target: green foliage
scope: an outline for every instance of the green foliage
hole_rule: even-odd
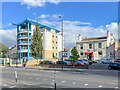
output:
[[[31,52],[33,57],[36,59],[38,59],[38,57],[40,57],[42,53],[43,48],[42,43],[42,38],[41,40],[42,36],[39,28],[38,20],[37,19],[36,30],[34,32],[32,37],[31,40],[32,41],[30,49]]]
[[[76,47],[73,47],[72,51],[71,49],[71,53],[70,60],[71,58],[74,64],[78,59],[79,57],[79,55],[77,51]]]
[[[0,56],[1,58],[5,58],[7,56],[5,54],[9,53],[8,52],[8,47],[4,45],[1,43],[0,44]]]

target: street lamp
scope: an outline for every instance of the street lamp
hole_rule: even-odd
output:
[[[62,30],[61,29],[62,33],[62,71],[63,69],[63,19],[60,15],[59,18],[61,18],[61,28]]]

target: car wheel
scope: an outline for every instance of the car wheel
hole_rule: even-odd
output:
[[[109,70],[111,70],[111,67],[108,67]]]

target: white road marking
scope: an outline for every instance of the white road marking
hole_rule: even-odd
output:
[[[7,84],[2,85],[5,86],[7,86]]]
[[[38,79],[40,78],[35,78]]]
[[[24,76],[23,78],[25,78]]]
[[[55,81],[54,79],[53,81]]]
[[[102,85],[97,86],[100,87],[102,87]]]
[[[10,86],[10,88],[15,88],[17,86]]]
[[[65,83],[67,81],[63,81],[60,83]]]
[[[53,84],[55,83],[50,83]]]
[[[76,82],[73,82],[73,84],[76,84]]]
[[[88,84],[83,84],[86,86],[88,86]]]
[[[115,87],[115,89],[118,89],[118,87]]]

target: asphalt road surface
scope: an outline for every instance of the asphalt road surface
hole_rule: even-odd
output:
[[[54,88],[54,83],[56,82],[57,84],[57,88],[116,88],[117,90],[118,86],[118,71],[116,70],[109,70],[105,67],[107,67],[107,65],[99,64],[92,64],[94,65],[90,66],[90,69],[86,69],[82,72],[64,71],[56,71],[56,81],[54,76],[55,71],[50,71],[40,70],[30,69],[18,68],[6,67],[2,67],[2,73],[1,71],[2,77],[2,88],[29,88],[27,87],[32,88],[36,87],[39,88]],[[15,71],[17,71],[18,77],[18,81],[19,82],[15,83],[15,74],[14,76]]]

